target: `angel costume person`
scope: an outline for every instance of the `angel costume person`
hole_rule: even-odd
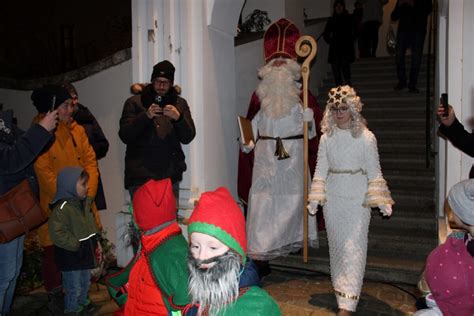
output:
[[[312,215],[316,213],[318,204],[322,205],[325,219],[329,246],[331,277],[339,308],[346,312],[355,311],[357,306],[362,285],[366,262],[371,207],[379,207],[383,215],[390,216],[392,211],[391,207],[394,203],[382,174],[379,161],[376,139],[372,132],[367,129],[365,119],[361,116],[362,104],[354,89],[346,85],[331,89],[324,114],[322,124],[323,135],[320,140],[317,163],[309,197],[309,210]]]
[[[318,126],[315,120],[317,113],[308,108],[304,110],[300,100],[301,86],[298,81],[301,77],[301,66],[296,62],[295,43],[300,36],[299,31],[293,23],[285,19],[281,19],[269,27],[264,36],[264,45],[266,64],[259,71],[260,82],[254,95],[260,102],[260,108],[252,119],[252,125],[256,144],[244,145],[243,152],[249,152],[254,149],[254,160],[251,186],[248,201],[247,231],[248,239],[248,255],[255,260],[264,262],[289,253],[302,247],[303,235],[303,151],[303,131],[304,121],[310,122],[309,139],[315,137]],[[309,238],[315,246],[317,239],[315,217],[309,217]]]

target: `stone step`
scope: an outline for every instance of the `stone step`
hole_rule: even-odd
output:
[[[380,64],[384,64],[391,65],[395,63],[395,56],[386,56],[382,57],[378,57],[372,58],[373,57],[366,58],[362,58],[356,59],[356,61],[352,64],[355,65],[361,65]],[[422,58],[422,64],[426,64],[426,63],[428,59],[428,55],[423,55]],[[412,56],[408,55],[405,58],[406,62],[411,62],[411,57]],[[431,60],[433,61],[433,56],[431,56]]]
[[[410,256],[402,257],[381,257],[368,255],[364,278],[368,280],[399,283],[416,284],[424,267],[425,260],[411,258]],[[302,255],[291,255],[273,260],[270,263],[271,266],[282,267],[287,267],[317,272],[330,273],[329,258],[329,253],[327,248],[322,247],[319,249],[314,249],[310,248],[308,256],[308,262],[304,264]]]
[[[371,130],[375,130],[382,129],[386,130],[387,128],[399,130],[417,130],[424,129],[426,124],[424,119],[420,118],[413,118],[395,119],[387,117],[381,117],[373,114],[371,115],[364,115],[368,121],[368,125]]]
[[[395,69],[390,68],[389,71],[364,71],[356,72],[352,71],[351,78],[355,83],[367,80],[375,79],[385,81],[385,80],[389,81],[393,83],[398,83],[397,79],[396,72],[391,72]],[[426,83],[427,79],[427,73],[424,68],[419,74],[418,82],[422,82]],[[333,79],[332,73],[328,73],[327,80]],[[333,80],[328,83],[331,84],[335,81]]]
[[[426,169],[414,170],[409,170],[389,169],[382,169],[384,176],[391,176],[391,175],[407,177],[414,177],[412,178],[419,177],[427,177],[435,175],[433,170],[429,168],[424,168]]]
[[[424,121],[424,118],[426,111],[425,107],[415,107],[410,105],[396,106],[386,106],[382,107],[375,104],[370,104],[364,103],[363,111],[362,113],[365,118],[369,120],[369,123],[372,123],[372,118],[390,118],[394,121],[398,121],[400,119],[405,119],[409,118],[420,119]]]
[[[406,186],[394,185],[390,182],[388,182],[389,188],[392,193],[392,194],[396,194],[402,197],[403,198],[406,196],[415,195],[420,196],[424,196],[428,198],[432,198],[432,195],[433,197],[435,191],[435,187],[434,183],[429,184],[431,186],[426,188],[424,187],[413,188],[413,186],[409,187]]]
[[[398,93],[389,95],[387,94],[376,96],[372,95],[366,96],[361,95],[362,102],[368,107],[373,104],[378,107],[401,107],[399,106],[408,107],[421,108],[425,109],[426,96],[419,94]]]
[[[417,159],[422,160],[424,164],[425,162],[425,154],[420,154],[408,152],[387,153],[382,152],[379,149],[379,153],[380,161],[384,161],[386,159],[394,160],[399,159]]]
[[[390,159],[420,159],[424,161],[426,156],[425,152],[420,152],[414,151],[412,152],[408,150],[402,150],[393,152],[389,152],[385,151],[379,147],[379,155],[381,160]]]
[[[413,218],[402,212],[398,212],[398,206],[394,205],[392,209],[393,211],[392,216],[389,218],[383,217],[378,211],[374,211],[372,215],[371,225],[371,229],[377,228],[386,229],[397,229],[397,232],[401,234],[405,229],[409,229],[426,230],[426,233],[430,234],[432,232],[436,230],[437,222],[434,216],[422,216]]]
[[[358,93],[361,89],[374,88],[378,88],[393,89],[397,85],[398,81],[396,74],[389,72],[382,72],[372,73],[368,72],[360,75],[355,75],[351,76],[352,81],[352,85]],[[331,75],[327,77],[327,78],[323,80],[322,85],[324,88],[329,89],[334,86],[335,82]],[[426,73],[421,73],[417,85],[418,87],[426,86],[427,82]]]
[[[432,196],[423,195],[410,193],[410,194],[403,192],[391,190],[392,195],[392,199],[394,200],[396,204],[398,209],[407,209],[407,205],[411,207],[411,211],[412,210],[418,207],[420,212],[424,211],[430,214],[433,212],[434,206],[434,197]]]
[[[420,177],[422,176],[414,177],[403,176],[390,174],[385,173],[384,177],[388,183],[390,188],[399,192],[398,188],[401,188],[403,190],[409,190],[411,191],[416,190],[427,191],[431,191],[435,189],[436,182],[434,176]]]
[[[417,86],[421,93],[408,93],[407,89],[399,91],[395,91],[392,87],[374,87],[358,88],[357,93],[363,100],[367,97],[373,96],[377,97],[381,95],[395,97],[399,96],[410,97],[411,95],[422,96],[426,97],[426,86]]]
[[[352,73],[363,72],[371,72],[376,73],[381,70],[386,71],[391,71],[396,77],[396,65],[394,61],[390,62],[385,62],[363,63],[352,63],[351,68]],[[422,61],[420,68],[420,72],[426,71],[427,67],[427,63]],[[409,74],[410,69],[411,61],[406,59],[406,69]]]
[[[397,169],[413,170],[422,169],[425,167],[425,163],[424,159],[412,159],[408,158],[388,159],[389,158],[381,160],[381,164],[382,170]]]
[[[369,127],[372,131],[377,139],[377,143],[383,144],[400,143],[421,144],[419,143],[425,144],[425,130],[420,128],[416,130],[379,130],[375,128],[373,129]]]
[[[406,206],[400,204],[398,200],[395,200],[395,205],[392,206],[393,211],[392,216],[396,216],[405,218],[407,222],[408,221],[417,221],[421,219],[427,220],[427,222],[430,228],[433,228],[432,224],[436,226],[436,223],[432,223],[433,219],[437,215],[433,212],[434,206],[428,207],[429,206],[423,207],[416,207],[410,208]]]
[[[424,155],[425,153],[425,146],[418,146],[418,144],[406,143],[384,143],[382,144],[378,143],[378,147],[379,153],[384,153],[386,154],[403,152],[404,153],[412,153],[418,155]]]

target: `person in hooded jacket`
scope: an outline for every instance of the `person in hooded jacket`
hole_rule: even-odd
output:
[[[35,124],[26,132],[21,131],[14,122],[13,111],[9,110],[4,111],[0,109],[0,195],[7,193],[21,182],[26,179],[34,193],[38,194],[38,186],[36,177],[33,168],[33,161],[53,138],[52,132],[57,124],[58,111],[51,111],[45,114],[42,120]],[[25,235],[22,235],[8,242],[0,244],[0,315],[7,315],[10,311],[11,305],[13,300],[17,279],[20,273],[23,259],[23,250]]]
[[[51,212],[49,220],[49,233],[55,248],[55,258],[58,268],[62,274],[62,281],[64,293],[64,315],[78,315],[89,309],[91,302],[88,297],[92,269],[96,266],[95,255],[95,250],[97,246],[99,231],[95,223],[94,215],[85,201],[87,196],[89,175],[82,167],[66,167],[59,172],[57,179],[57,188],[55,196],[51,203]]]
[[[179,96],[179,91],[173,86],[175,69],[169,61],[165,60],[155,65],[151,76],[151,83],[145,86],[139,95],[133,96],[127,99],[124,105],[120,122],[119,137],[127,146],[125,158],[125,187],[133,198],[134,192],[142,185],[151,179],[157,180],[170,178],[173,184],[173,192],[177,200],[179,199],[179,183],[182,179],[182,174],[186,170],[185,155],[180,144],[189,144],[195,137],[195,128],[189,107],[185,99]]]

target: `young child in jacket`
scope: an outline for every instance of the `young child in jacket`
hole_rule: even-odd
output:
[[[99,231],[96,225],[94,217],[90,207],[86,207],[85,199],[87,194],[89,175],[82,167],[66,167],[59,172],[57,179],[57,192],[51,203],[52,212],[49,221],[49,232],[55,248],[55,261],[62,274],[62,280],[64,295],[64,315],[77,315],[90,307],[88,296],[91,274],[91,269],[95,267],[95,249],[97,245]]]

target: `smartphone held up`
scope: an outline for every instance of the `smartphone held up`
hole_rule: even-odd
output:
[[[443,116],[446,117],[449,115],[449,108],[448,99],[448,95],[447,93],[443,93],[442,92],[440,102],[441,100],[441,105],[443,106],[444,112]]]

